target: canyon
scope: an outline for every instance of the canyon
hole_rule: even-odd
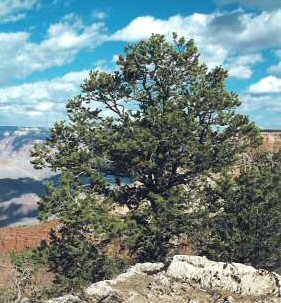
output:
[[[7,286],[7,281],[11,281],[12,277],[12,266],[10,256],[10,252],[20,253],[26,249],[34,249],[38,247],[43,240],[48,240],[49,231],[56,226],[57,226],[58,222],[56,221],[51,221],[39,224],[35,224],[23,226],[16,226],[10,227],[0,228],[0,283],[0,289]]]
[[[10,226],[27,224],[36,222],[37,212],[37,203],[44,192],[45,186],[52,174],[47,170],[35,170],[30,163],[30,159],[29,154],[35,143],[44,141],[48,134],[48,130],[41,128],[28,128],[6,127],[1,126],[0,129],[0,213],[0,227],[5,227]]]
[[[0,174],[0,228],[0,259],[0,269],[3,274],[0,277],[0,287],[4,285],[11,270],[11,266],[9,254],[12,251],[20,252],[27,248],[34,248],[38,246],[42,240],[48,239],[48,234],[51,228],[55,227],[58,222],[54,221],[39,224],[36,219],[37,213],[37,203],[44,190],[45,185],[47,181],[52,175],[47,171],[35,171],[29,162],[29,153],[35,142],[42,142],[47,135],[46,130],[36,129],[0,128],[0,163],[1,167]],[[269,151],[276,152],[281,148],[281,131],[266,130],[262,132],[264,139],[263,148]]]
[[[45,129],[28,129],[6,128],[0,127],[0,163],[1,167],[0,174],[0,227],[5,227],[0,229],[0,252],[10,250],[19,250],[24,247],[32,247],[46,237],[48,228],[53,224],[39,225],[36,219],[37,213],[37,203],[44,190],[46,182],[51,175],[49,171],[39,171],[34,169],[29,162],[29,153],[35,142],[41,142],[48,135]],[[271,130],[266,130],[262,132],[264,139],[263,147],[267,150],[274,152],[278,151],[281,147],[281,131]],[[32,232],[33,228],[27,226],[34,223],[35,232]],[[20,226],[15,229],[14,226]]]

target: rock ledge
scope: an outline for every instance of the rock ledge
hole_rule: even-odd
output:
[[[227,263],[210,261],[206,257],[192,256],[176,255],[167,267],[162,263],[149,263],[137,264],[129,269],[124,273],[111,280],[101,281],[93,284],[84,290],[82,295],[73,296],[69,295],[47,301],[46,303],[147,303],[227,303],[276,303],[281,302],[281,276],[275,273],[264,270],[254,268],[243,264],[235,263]]]

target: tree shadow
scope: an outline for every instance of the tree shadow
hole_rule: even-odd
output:
[[[0,214],[6,219],[0,219],[0,228],[10,226],[10,225],[18,223],[23,222],[23,220],[27,221],[29,219],[34,219],[37,217],[38,213],[37,209],[34,209],[27,212],[22,212],[22,206],[21,204],[13,203],[13,202],[6,207],[0,205]]]
[[[6,178],[4,179],[0,179],[0,203],[3,202],[19,197],[24,194],[32,193],[36,194],[40,196],[44,193],[45,187],[44,181],[41,181],[35,180],[31,178],[24,178],[14,179]]]
[[[27,178],[11,179],[10,178],[0,179],[0,227],[4,227],[13,224],[31,220],[36,218],[38,214],[35,200],[33,205],[29,205],[26,209],[25,204],[25,200],[21,197],[26,194],[34,194],[41,198],[44,194],[46,189],[47,182],[52,181],[56,183],[59,177],[55,176],[51,177],[51,178],[39,181],[31,178]]]

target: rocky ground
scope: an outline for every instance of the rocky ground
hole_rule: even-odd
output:
[[[46,303],[161,303],[255,303],[281,303],[280,291],[281,275],[263,270],[258,270],[246,265],[235,263],[211,262],[207,258],[195,256],[175,256],[169,264],[157,263],[148,263],[138,264],[131,268],[125,273],[118,276],[115,279],[98,282],[85,289],[83,294],[77,295],[68,295],[63,297],[50,300]]]

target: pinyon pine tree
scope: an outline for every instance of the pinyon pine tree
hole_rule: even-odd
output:
[[[108,256],[106,245],[113,239],[119,239],[130,257],[140,261],[164,259],[170,251],[173,239],[182,233],[186,233],[191,225],[187,209],[190,198],[185,188],[191,188],[196,180],[204,174],[215,173],[234,163],[246,149],[259,141],[257,128],[246,116],[236,113],[236,109],[241,103],[237,94],[228,91],[226,87],[227,73],[221,66],[210,70],[199,59],[198,50],[192,40],[178,39],[175,34],[172,42],[168,41],[161,35],[152,35],[150,39],[126,47],[123,55],[119,56],[116,70],[111,73],[96,71],[90,72],[89,78],[82,84],[82,93],[67,103],[68,120],[59,122],[52,128],[50,138],[43,144],[36,145],[32,154],[34,166],[38,168],[49,167],[62,175],[59,185],[50,185],[48,193],[40,203],[40,215],[45,219],[55,215],[62,223],[61,233],[55,237],[50,258],[56,272],[60,275],[71,279],[73,271],[78,269],[81,273],[89,272],[90,267],[99,269],[101,258],[107,264],[106,259],[116,264],[116,257]],[[93,273],[84,278],[88,280],[96,280],[97,273]],[[108,182],[108,176],[114,176],[115,180],[114,184]],[[129,184],[123,180],[130,180]]]

